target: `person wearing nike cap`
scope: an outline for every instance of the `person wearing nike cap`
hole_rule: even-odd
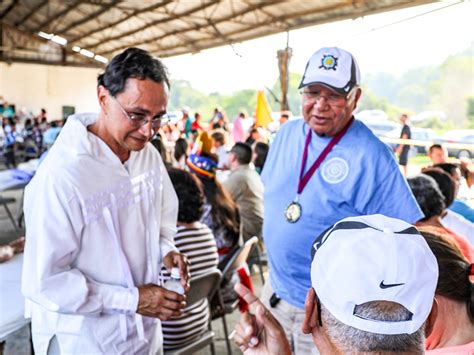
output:
[[[439,307],[434,297],[439,274],[437,260],[424,238],[413,226],[403,221],[381,215],[370,215],[343,219],[321,234],[313,243],[311,250],[311,286],[306,296],[305,315],[301,330],[310,335],[321,354],[368,354],[372,353],[423,354],[425,338],[431,333]],[[285,337],[283,328],[256,296],[239,284],[235,290],[256,310],[255,315],[243,314],[235,329],[234,341],[245,354],[291,354],[290,346]]]
[[[303,119],[290,121],[282,126],[271,146],[261,177],[264,185],[264,214],[263,235],[270,266],[269,281],[263,286],[262,299],[276,318],[284,325],[286,334],[295,354],[307,354],[314,349],[311,337],[302,335],[299,329],[304,316],[304,295],[310,286],[309,267],[311,260],[306,251],[311,245],[314,235],[320,233],[341,219],[353,216],[381,214],[413,223],[422,218],[423,214],[399,169],[392,153],[362,122],[354,119],[353,113],[362,94],[360,70],[354,56],[345,50],[334,47],[319,49],[310,57],[299,87],[301,91]]]

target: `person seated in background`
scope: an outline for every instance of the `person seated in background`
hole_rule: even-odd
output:
[[[469,206],[466,202],[458,198],[459,188],[462,182],[461,179],[462,178],[461,171],[459,165],[450,163],[444,163],[440,164],[437,164],[433,167],[437,167],[445,171],[453,178],[456,183],[456,190],[454,200],[451,205],[448,206],[449,209],[461,215],[469,221],[474,222],[474,209]]]
[[[43,145],[48,149],[53,145],[61,130],[62,126],[62,121],[52,121],[50,127],[43,134]]]
[[[261,142],[257,142],[254,146],[254,150],[253,157],[252,156],[253,163],[258,174],[261,174],[262,171],[268,154],[269,149],[269,145],[265,143]]]
[[[432,167],[434,168],[426,168],[422,169],[422,173],[432,177],[436,182],[440,190],[444,197],[445,206],[449,206],[453,203],[456,193],[458,185],[451,176],[440,168]],[[459,214],[449,209],[445,209],[445,212],[442,217],[441,222],[443,226],[453,231],[457,234],[466,237],[474,247],[474,224]]]
[[[171,164],[168,159],[167,154],[166,148],[163,142],[163,140],[160,134],[156,134],[152,140],[150,142],[157,150],[159,153],[166,168],[172,167],[171,166]]]
[[[437,317],[431,334],[427,337],[426,344],[427,354],[474,354],[474,285],[471,280],[474,275],[474,266],[466,260],[459,249],[453,241],[429,228],[421,228],[420,231],[437,260],[439,271],[439,276],[435,296],[437,303]]]
[[[171,168],[168,173],[179,200],[178,220],[177,224],[178,228],[175,238],[175,245],[179,251],[185,255],[190,263],[190,273],[192,278],[217,269],[218,261],[217,247],[211,230],[206,225],[199,222],[203,211],[204,197],[201,183],[196,177],[187,171]],[[162,322],[163,338],[163,350],[170,350],[182,347],[196,339],[207,330],[209,318],[208,303],[205,299],[184,309],[182,315]],[[165,281],[170,278],[170,274],[165,268],[162,274]]]
[[[225,136],[223,132],[221,131],[216,131],[212,133],[211,137],[213,141],[213,150],[214,154],[216,154],[218,159],[217,168],[220,169],[228,169],[228,154],[225,146],[226,142]]]
[[[435,230],[453,240],[461,250],[463,254],[470,262],[474,262],[474,248],[466,238],[456,233],[442,225],[441,220],[442,217],[445,213],[445,199],[436,182],[432,177],[425,174],[420,174],[418,175],[407,179],[409,185],[425,217],[420,220],[416,223],[417,227],[431,226]]]
[[[210,227],[213,232],[217,244],[220,261],[225,259],[238,247],[240,223],[239,211],[237,205],[228,192],[220,183],[216,178],[217,162],[217,156],[211,152],[212,141],[207,132],[203,132],[197,140],[192,152],[186,162],[188,169],[197,176],[203,185],[204,195],[205,193],[204,211],[200,221]]]
[[[261,137],[261,135],[257,127],[254,127],[253,129],[252,127],[249,133],[249,137],[246,139],[245,143],[249,145],[252,145],[257,142],[260,141]]]
[[[307,294],[301,332],[312,335],[313,341],[321,354],[394,354],[424,354],[425,335],[430,335],[436,317],[437,307],[434,296],[438,278],[438,267],[436,259],[424,239],[413,226],[403,221],[379,215],[343,218],[316,239],[311,249],[311,287]],[[245,354],[291,354],[290,346],[282,327],[258,298],[241,285],[237,285],[236,290],[256,311],[256,315],[243,314],[235,329],[234,341]]]
[[[263,185],[258,174],[250,164],[252,157],[252,150],[250,146],[241,142],[234,145],[228,155],[228,165],[231,171],[229,177],[223,184],[224,188],[228,191],[238,206],[241,219],[243,240],[246,241],[255,235],[261,238],[262,233],[263,215]]]
[[[448,162],[447,161],[448,153],[445,147],[439,144],[434,144],[429,147],[428,154],[428,156],[431,161],[433,165],[439,164]]]
[[[173,157],[174,159],[172,164],[174,168],[184,169],[186,165],[186,161],[188,157],[188,144],[185,138],[178,138],[175,143]]]
[[[215,238],[219,256],[219,269],[222,270],[226,263],[232,256],[239,246],[240,228],[240,218],[238,208],[235,202],[229,194],[216,178],[217,162],[217,156],[211,153],[212,141],[207,132],[202,132],[196,142],[193,152],[188,158],[186,162],[189,170],[197,176],[203,185],[205,198],[203,214],[200,221],[211,229]],[[233,290],[233,285],[237,282],[237,278],[233,276],[233,279],[227,280],[223,283],[222,295],[225,304],[230,305],[238,298]]]

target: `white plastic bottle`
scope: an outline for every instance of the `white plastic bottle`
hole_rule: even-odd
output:
[[[184,294],[185,292],[183,287],[181,283],[180,274],[179,268],[175,267],[174,266],[171,270],[171,272],[170,279],[165,282],[163,286],[166,289],[175,292],[179,294]]]

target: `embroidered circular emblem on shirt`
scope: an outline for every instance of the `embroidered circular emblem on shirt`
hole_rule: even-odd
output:
[[[322,177],[327,183],[334,184],[338,183],[344,180],[347,176],[349,171],[349,167],[346,161],[341,158],[336,157],[331,159],[324,163],[322,170]]]

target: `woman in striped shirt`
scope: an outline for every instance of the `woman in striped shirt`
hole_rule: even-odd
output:
[[[201,182],[189,172],[177,169],[170,169],[168,172],[179,199],[178,226],[178,231],[175,237],[175,244],[179,251],[185,254],[189,260],[191,277],[195,277],[216,269],[218,264],[218,254],[215,240],[211,230],[206,225],[199,222],[202,214],[204,197]],[[180,348],[197,338],[207,330],[209,319],[208,300],[202,300],[185,309],[180,317],[173,318],[168,321],[162,321],[163,341],[163,349],[168,350]],[[163,268],[163,277],[165,282],[170,277],[169,272]]]

